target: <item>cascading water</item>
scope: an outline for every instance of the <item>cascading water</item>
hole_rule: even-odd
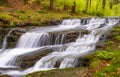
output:
[[[28,53],[29,52],[34,51],[40,49],[38,47],[45,45],[48,45],[46,44],[50,41],[48,41],[49,35],[46,33],[26,33],[22,35],[19,40],[16,46],[17,47],[13,49],[8,51],[9,50],[5,50],[2,54],[1,52],[0,59],[0,61],[3,63],[0,63],[0,67],[4,67],[8,68],[12,67],[16,67],[15,62],[15,61],[17,57],[17,56]]]
[[[50,69],[54,69],[57,61],[58,62],[59,60],[60,65],[57,67],[61,68],[74,67],[77,65],[78,61],[79,58],[90,53],[95,50],[97,44],[101,36],[105,34],[107,32],[114,26],[118,23],[119,23],[120,19],[114,19],[96,18],[92,18],[92,19],[85,21],[84,22],[79,19],[67,19],[63,21],[61,25],[53,27],[48,27],[44,28],[34,29],[22,35],[19,40],[16,46],[16,48],[9,50],[4,50],[4,52],[0,54],[0,61],[3,63],[0,63],[0,67],[3,68],[15,67],[15,68],[17,67],[15,66],[20,67],[16,65],[15,65],[17,57],[17,56],[24,55],[31,52],[31,53],[41,49],[42,48],[46,46],[49,47],[51,47],[59,45],[63,46],[63,48],[53,50],[53,52],[49,54],[37,61],[35,65],[31,68],[21,72],[17,71],[13,71],[1,72],[3,73],[12,75],[17,76],[29,73],[34,71]],[[70,32],[73,30],[79,29],[77,28],[81,28],[89,31],[91,33],[87,34],[82,35],[84,36],[79,35],[75,42],[71,43],[73,44],[68,44],[67,47],[64,48],[64,44],[66,43],[66,32]],[[59,34],[52,34],[54,33],[58,33],[59,31]],[[9,31],[8,35],[10,33]],[[87,22],[86,24],[84,23]],[[6,48],[5,45],[4,47]],[[79,32],[81,32],[80,30]]]
[[[85,25],[86,29],[92,32],[89,33],[91,34],[85,35],[82,37],[77,39],[76,42],[69,46],[68,46],[66,50],[61,52],[54,52],[44,57],[38,61],[32,69],[33,71],[44,68],[46,69],[50,69],[54,68],[55,63],[59,60],[62,60],[60,65],[59,68],[73,67],[77,64],[75,63],[76,59],[77,59],[82,56],[87,54],[92,53],[89,51],[94,51],[97,43],[99,40],[100,36],[101,36],[106,32],[112,28],[112,27],[118,23],[117,19],[116,21],[112,20],[107,23],[106,24],[106,20],[104,19],[93,19],[95,18],[91,19],[87,25]],[[103,25],[104,23],[104,27]],[[100,33],[99,31],[100,29]]]
[[[2,48],[2,50],[0,52],[4,51],[7,47],[7,39],[11,34],[13,31],[14,30],[10,30],[6,36],[5,37],[3,41]]]
[[[49,45],[49,34],[45,33],[38,33],[30,32],[32,33],[29,32],[24,34],[20,37],[20,38],[18,42],[16,47],[19,48],[36,48],[42,46]]]
[[[40,31],[42,32],[36,31],[31,31],[26,33],[21,36],[17,44],[15,49],[9,50],[11,51],[5,50],[0,56],[0,61],[4,60],[1,64],[0,62],[0,67],[1,67],[5,66],[3,67],[10,66],[14,66],[15,61],[17,56],[28,53],[29,52],[34,51],[39,49],[39,47],[49,45],[62,44],[64,39],[64,34],[62,35],[55,35],[54,38],[47,33],[48,32],[53,32],[54,30],[57,31],[54,29],[58,29],[56,28],[52,29],[51,31],[51,29],[46,32]],[[13,31],[11,30],[8,34],[5,38],[7,38],[8,35],[11,35],[9,34]],[[76,21],[75,22],[76,18],[75,20],[71,20],[74,24]],[[6,43],[3,47],[4,48],[6,47]],[[70,22],[68,21],[64,20],[67,22]],[[60,24],[59,28],[61,26]],[[52,42],[51,40],[52,37]],[[6,39],[5,42],[7,41]],[[68,25],[67,23],[66,25]],[[53,41],[54,40],[56,41]]]

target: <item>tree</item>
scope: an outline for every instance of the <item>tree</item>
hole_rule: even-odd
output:
[[[91,8],[92,0],[86,0],[86,2],[85,13],[88,13],[88,9],[90,9]]]
[[[76,13],[76,4],[75,0],[73,1],[72,12],[72,13]]]
[[[99,7],[100,3],[100,0],[97,0],[96,8],[96,12],[98,12]]]
[[[68,5],[66,4],[66,0],[64,0],[64,6],[63,10],[68,10]]]
[[[109,0],[109,6],[111,10],[113,7],[113,1],[111,0]]]
[[[90,0],[89,4],[89,8],[91,8],[92,0]]]
[[[85,13],[87,13],[88,12],[89,0],[86,0],[86,2]]]
[[[54,0],[50,0],[49,10],[54,10]]]
[[[104,12],[106,4],[106,0],[102,0],[102,6],[103,12]]]

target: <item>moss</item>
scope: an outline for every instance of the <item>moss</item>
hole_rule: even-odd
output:
[[[79,77],[77,76],[81,77],[82,75],[82,77],[86,76],[87,73],[84,72],[88,70],[86,69],[85,69],[81,67],[79,68],[69,68],[61,69],[57,69],[46,71],[37,72],[29,74],[25,76],[22,77]]]
[[[5,20],[3,24],[7,25],[5,26],[8,27],[17,27],[26,26],[30,26],[25,24],[28,23],[33,26],[39,26],[48,25],[46,24],[45,23],[52,20],[56,20],[59,21],[65,18],[78,18],[83,17],[81,14],[77,14],[71,15],[67,12],[60,12],[62,13],[58,12],[50,12],[42,10],[38,11],[28,10],[24,11],[18,10],[19,11],[7,12],[0,12],[0,19],[6,20],[7,22],[6,24]],[[90,16],[89,15],[85,15],[84,13],[84,18],[86,16]]]
[[[97,55],[96,56],[100,59],[109,60],[113,58],[114,56],[114,52],[106,51],[97,51]]]

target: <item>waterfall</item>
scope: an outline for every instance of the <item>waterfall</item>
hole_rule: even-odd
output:
[[[50,54],[44,57],[37,62],[33,68],[34,71],[39,68],[46,68],[44,69],[48,68],[50,69],[54,68],[55,63],[59,60],[62,60],[59,68],[75,67],[74,66],[76,65],[75,61],[80,57],[85,55],[91,53],[91,51],[94,51],[97,43],[99,40],[100,36],[101,36],[106,32],[112,28],[112,27],[118,23],[118,21],[111,20],[107,23],[106,24],[106,19],[97,18],[97,19],[94,18],[90,20],[88,24],[85,25],[86,29],[91,31],[90,34],[85,35],[82,37],[80,38],[79,36],[75,43],[69,46],[68,45],[68,49],[67,47],[66,50],[61,52],[57,52],[57,51]],[[64,24],[66,24],[65,22]],[[104,27],[103,25],[104,23]]]
[[[0,63],[0,67],[4,67],[2,66],[7,67],[14,67],[15,66],[16,68],[15,61],[17,57],[17,56],[33,51],[38,50],[40,46],[47,45],[49,42],[49,38],[48,40],[49,36],[47,33],[26,33],[22,35],[19,40],[16,46],[17,47],[9,51],[7,51],[5,50],[0,56],[0,61],[2,61],[2,63]]]
[[[13,31],[13,28],[12,31],[11,29],[5,37],[3,41],[2,48],[1,52],[5,50],[7,47],[7,43],[8,45],[7,40],[9,36],[10,36]]]
[[[5,50],[7,47],[7,39],[11,34],[13,30],[10,30],[6,36],[5,37],[2,45],[2,49]]]
[[[36,48],[42,46],[49,45],[49,34],[45,33],[36,33],[32,32],[28,32],[24,34],[23,34],[20,38],[18,42],[16,47],[19,48]]]
[[[53,32],[60,28],[61,26],[61,25],[57,28],[55,27],[54,29],[50,29],[48,28],[49,30],[45,32],[41,31],[41,32],[38,31],[42,29],[39,29],[35,31],[33,30],[34,31],[29,31],[22,35],[18,41],[16,45],[16,48],[13,49],[9,51],[7,50],[3,51],[5,52],[1,54],[0,57],[0,61],[4,60],[1,64],[0,62],[0,67],[7,66],[9,67],[12,66],[14,67],[15,65],[15,61],[17,57],[17,56],[28,53],[28,52],[37,51],[39,48],[40,50],[40,47],[52,45],[63,44],[65,43],[65,35],[63,34],[50,34],[47,32]],[[3,48],[5,49],[7,45],[7,37],[10,36],[10,35],[13,30],[10,30],[6,37],[5,38],[3,44]],[[66,23],[64,22],[68,23],[68,24],[63,24],[65,25],[69,25],[69,24],[69,22],[71,22],[66,20],[61,23]],[[75,24],[76,20],[76,19],[74,20],[70,20],[73,22],[71,23],[70,24],[70,25]],[[80,19],[79,22],[77,18],[77,20],[79,24],[80,23]]]
[[[62,27],[63,25],[67,26],[68,24],[68,26],[81,25],[81,20],[79,19],[66,19],[61,23]]]
[[[64,68],[73,67],[77,66],[79,58],[91,53],[91,52],[95,51],[96,47],[97,44],[101,36],[108,32],[113,27],[120,21],[119,19],[113,19],[97,18],[93,18],[91,19],[84,20],[80,19],[67,19],[63,20],[61,24],[57,26],[47,27],[43,27],[35,29],[33,29],[23,34],[19,39],[14,49],[8,50],[7,49],[1,54],[0,55],[0,63],[0,67],[5,68],[10,68],[8,67],[16,68],[20,68],[20,66],[15,64],[18,56],[28,54],[26,53],[31,53],[39,51],[43,48],[46,47],[54,47],[61,46],[61,48],[52,49],[52,52],[42,58],[36,62],[34,66],[26,70],[21,72],[19,71],[14,71],[8,72],[10,71],[4,72],[3,70],[3,74],[17,75],[25,74],[36,71],[52,69],[56,68],[55,66],[58,61],[60,63],[58,67],[59,68]],[[71,32],[76,30],[80,33],[76,40],[70,44],[66,42],[67,40],[66,35]],[[83,36],[81,36],[81,30],[79,29],[84,29],[90,32],[87,34],[83,34]],[[4,46],[3,44],[4,50],[6,47],[6,38],[5,41]],[[10,35],[12,31],[11,30],[5,38]],[[64,45],[67,44],[67,46]]]

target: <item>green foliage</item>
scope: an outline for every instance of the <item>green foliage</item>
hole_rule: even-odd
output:
[[[119,15],[120,14],[119,10],[120,10],[119,6],[120,8],[120,4],[119,3],[117,4],[112,5],[113,7],[113,9],[110,8],[110,1],[108,0],[106,0],[106,5],[104,11],[102,8],[102,0],[97,1],[99,0],[92,0],[92,4],[90,7],[89,5],[88,12],[86,13],[99,16],[106,16]],[[84,11],[86,6],[86,0],[76,0],[76,12],[80,13]],[[61,4],[58,6],[55,7],[57,8],[58,7],[62,7],[60,6],[64,4],[64,0],[56,0],[55,4],[58,4],[56,5]],[[65,1],[66,4],[71,8],[73,5],[73,0],[69,0]]]
[[[96,68],[94,67],[99,67],[99,66],[101,62],[99,58],[95,58],[91,60],[90,65],[91,67]]]
[[[104,1],[106,2],[104,10],[102,7],[103,6],[102,1],[104,0],[91,0],[91,4],[92,2],[91,6],[89,3],[88,7],[89,5],[88,10],[87,14],[88,12],[88,14],[96,16],[96,15],[99,16],[115,16],[120,15],[120,10],[119,12],[120,8],[118,7],[120,7],[120,3],[114,3],[114,1],[112,1],[112,10],[111,7],[111,1],[109,0]],[[60,11],[64,9],[64,5],[66,5],[68,9],[69,13],[70,12],[73,5],[74,0],[55,0],[54,3],[55,9],[58,11]],[[75,0],[76,4],[76,13],[84,13],[86,6],[86,1],[88,0]],[[33,4],[31,3],[36,2],[40,3],[41,9],[43,10],[47,10],[49,6],[49,1],[47,0],[27,0],[28,4]]]
[[[114,66],[109,66],[102,69],[102,70],[95,73],[93,77],[105,77],[103,76],[107,77],[111,77],[110,73],[113,72],[114,72],[113,76],[118,77],[120,76],[117,74],[117,68]]]
[[[114,51],[112,52],[114,52],[114,56],[112,60],[111,59],[111,64],[117,67],[120,67],[120,50],[118,49]]]
[[[111,58],[115,55],[114,54],[113,52],[105,51],[97,51],[97,57],[101,59],[108,60],[113,59]]]
[[[6,13],[0,12],[0,18],[5,19],[13,20],[13,17],[8,14],[10,13]]]
[[[114,46],[114,42],[112,41],[108,41],[104,44],[106,45],[105,50],[107,51],[112,50],[110,49]]]
[[[97,70],[93,76],[94,77],[120,77],[120,73],[119,75],[120,69],[119,71],[120,65],[120,51],[119,42],[118,45],[119,46],[115,46],[115,42],[116,44],[117,42],[114,41],[114,42],[109,40],[109,41],[106,42],[106,47],[109,48],[109,51],[101,50],[100,52],[99,49],[96,55],[97,55],[95,58],[97,57],[97,60],[101,61],[102,64],[102,59],[104,61],[108,61],[105,63],[108,63],[104,68],[98,71]],[[115,27],[114,32],[116,30],[117,32],[118,27],[117,30]],[[117,37],[118,39],[118,35],[116,35]],[[115,49],[113,48],[115,47]]]
[[[116,39],[120,41],[120,34],[117,34],[115,37]]]

